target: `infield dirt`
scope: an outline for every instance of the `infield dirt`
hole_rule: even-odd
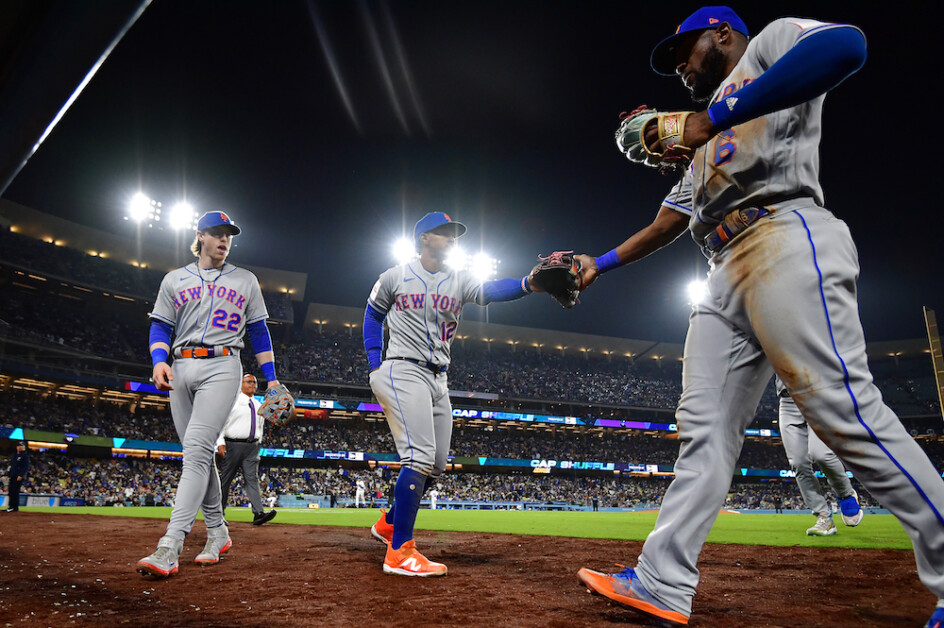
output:
[[[0,622],[6,626],[358,626],[375,627],[413,626],[563,627],[614,625],[651,625],[638,615],[587,593],[575,578],[579,567],[610,571],[618,561],[632,564],[641,547],[640,542],[448,532],[417,532],[417,546],[430,558],[448,565],[447,577],[428,579],[384,575],[381,569],[384,547],[370,536],[368,529],[292,525],[231,523],[230,530],[234,545],[217,566],[199,567],[192,562],[207,538],[200,520],[184,546],[179,573],[165,581],[146,578],[134,571],[137,560],[151,553],[167,522],[160,520],[22,512],[0,514]],[[923,626],[936,601],[918,580],[911,551],[706,545],[700,560],[701,579],[690,625],[728,627]]]

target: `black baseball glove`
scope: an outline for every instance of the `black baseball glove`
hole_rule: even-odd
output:
[[[580,289],[580,280],[579,276],[580,266],[571,254],[574,251],[557,251],[546,257],[538,256],[540,263],[534,266],[529,275],[528,280],[530,285],[546,292],[563,307],[568,309],[573,307],[577,302]]]

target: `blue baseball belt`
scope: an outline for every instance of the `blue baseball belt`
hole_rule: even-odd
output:
[[[719,251],[738,235],[744,231],[751,225],[761,218],[774,212],[762,207],[747,207],[734,210],[728,213],[720,224],[704,238],[705,248],[714,254]]]

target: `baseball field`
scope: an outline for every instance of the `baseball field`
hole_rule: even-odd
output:
[[[0,516],[0,616],[6,626],[110,626],[128,624],[143,626],[343,626],[379,624],[385,626],[551,626],[652,625],[633,613],[587,594],[574,575],[579,567],[614,571],[614,563],[633,563],[657,513],[421,510],[417,522],[417,543],[430,558],[449,565],[446,578],[426,579],[385,576],[381,569],[384,547],[367,532],[379,510],[280,510],[274,522],[254,528],[248,509],[231,508],[226,512],[234,545],[217,566],[199,567],[192,562],[207,537],[201,521],[196,523],[183,551],[179,573],[166,581],[144,578],[134,571],[136,560],[150,553],[165,527],[170,508],[23,508],[20,513]],[[831,537],[807,537],[804,530],[815,521],[810,515],[720,513],[699,562],[701,581],[695,600],[691,626],[921,626],[936,601],[918,580],[908,537],[894,516],[870,514],[857,528],[846,528],[836,516],[839,533]]]

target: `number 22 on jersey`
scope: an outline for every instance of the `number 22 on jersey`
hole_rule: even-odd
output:
[[[222,309],[218,309],[213,314],[211,321],[212,326],[223,329],[227,329],[234,332],[238,332],[241,320],[241,316],[237,313],[230,314],[226,311]],[[225,322],[228,314],[229,318],[229,322]]]

